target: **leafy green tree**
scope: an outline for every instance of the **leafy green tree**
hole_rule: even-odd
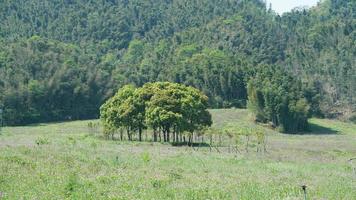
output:
[[[104,128],[108,130],[118,129],[123,126],[126,130],[128,139],[131,140],[132,138],[131,132],[134,128],[134,122],[131,118],[133,114],[133,106],[129,103],[131,103],[131,98],[133,97],[135,89],[132,85],[127,85],[122,88],[111,98],[104,104],[101,107],[100,111],[101,115],[101,119],[104,125]]]
[[[189,132],[192,134],[198,130],[211,126],[212,122],[210,113],[207,110],[208,102],[208,98],[197,89],[174,83],[165,82],[147,83],[142,87],[137,89],[129,85],[120,89],[115,96],[109,99],[101,108],[101,118],[103,123],[107,130],[118,129],[123,126],[127,131],[129,140],[132,140],[132,132],[138,132],[140,142],[142,139],[142,131],[149,126],[153,129],[153,140],[157,142],[158,136],[163,136],[163,142],[179,141],[183,132]]]

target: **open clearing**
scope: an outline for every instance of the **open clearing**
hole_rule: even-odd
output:
[[[348,159],[356,157],[356,125],[337,121],[322,119],[310,119],[312,132],[296,135],[288,135],[265,129],[268,134],[267,153],[257,153],[252,143],[248,153],[244,151],[237,155],[233,153],[210,151],[208,147],[193,148],[189,147],[175,147],[169,144],[110,141],[89,133],[88,121],[42,124],[23,127],[3,127],[0,137],[0,199],[255,199],[305,199],[300,185],[307,185],[308,199],[320,199],[351,200],[356,199],[356,175]],[[228,123],[244,123],[249,119],[247,110],[231,109],[227,110],[212,110],[214,126],[221,127]]]

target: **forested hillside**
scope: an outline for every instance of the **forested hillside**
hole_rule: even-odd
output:
[[[196,87],[204,92],[209,98],[209,107],[246,107],[248,96],[247,85],[252,78],[257,88],[266,83],[253,78],[258,74],[266,74],[273,68],[278,70],[277,76],[287,75],[288,79],[282,80],[283,84],[289,80],[297,85],[292,93],[304,98],[310,106],[309,114],[330,116],[351,115],[356,109],[356,61],[356,2],[352,0],[326,0],[309,10],[295,10],[282,16],[277,15],[260,0],[104,0],[93,1],[79,0],[5,0],[0,2],[0,107],[4,108],[5,123],[11,125],[46,121],[70,119],[81,119],[98,117],[99,107],[120,88],[127,83],[141,86],[147,82],[162,81],[176,82]],[[284,88],[283,92],[274,94],[285,94],[289,90]]]

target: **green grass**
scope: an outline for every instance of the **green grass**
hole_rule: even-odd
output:
[[[223,151],[222,153],[210,152],[206,147],[196,150],[186,147],[174,147],[168,144],[108,141],[90,134],[87,127],[89,121],[43,124],[24,127],[5,127],[0,138],[0,199],[190,199],[251,199],[255,200],[278,199],[303,199],[303,194],[299,185],[307,184],[309,199],[318,199],[353,200],[356,196],[356,176],[347,160],[356,156],[356,125],[331,120],[311,119],[311,132],[295,135],[284,135],[268,129],[268,153],[257,154],[252,146],[249,153],[243,152],[237,155]],[[221,127],[229,123],[251,123],[247,110],[230,109],[232,110],[212,110],[214,126]]]

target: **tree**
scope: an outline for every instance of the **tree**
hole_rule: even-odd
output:
[[[102,105],[100,109],[101,119],[103,123],[105,129],[113,131],[122,127],[126,128],[128,140],[132,140],[131,132],[134,128],[134,122],[131,118],[134,113],[133,110],[134,109],[132,104],[130,104],[134,95],[135,88],[131,85],[126,85],[117,92],[114,97],[110,98],[106,103]]]
[[[273,66],[265,66],[256,72],[255,78],[251,78],[248,84],[248,98],[249,96],[248,105],[249,109],[254,113],[256,121],[263,122],[271,122],[274,127],[279,127],[282,132],[294,133],[300,131],[304,131],[308,129],[309,104],[303,95],[304,95],[300,81],[294,79],[280,68]]]
[[[132,140],[131,131],[138,131],[140,142],[142,139],[142,130],[149,126],[153,129],[153,141],[157,141],[157,135],[161,137],[162,134],[164,142],[170,142],[171,138],[176,142],[180,140],[182,133],[186,131],[192,133],[200,129],[211,126],[212,123],[210,114],[207,110],[208,98],[197,89],[174,83],[164,82],[158,82],[154,83],[149,83],[140,88],[135,88],[132,86],[125,86],[118,91],[116,95],[107,101],[101,108],[101,118],[105,126],[109,130],[125,127],[127,131],[129,140]]]

